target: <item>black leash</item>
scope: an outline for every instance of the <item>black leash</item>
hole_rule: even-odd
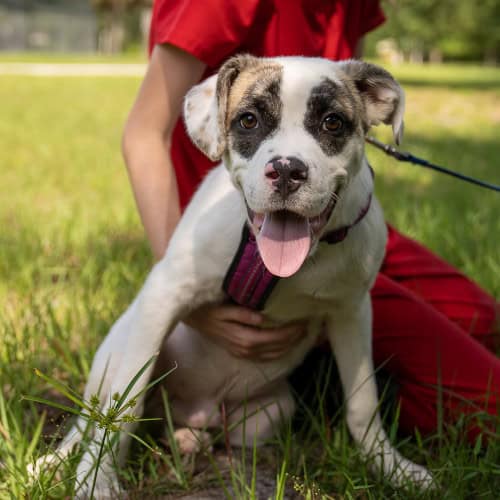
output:
[[[394,147],[381,142],[371,136],[366,136],[365,140],[370,144],[385,152],[386,154],[395,158],[399,161],[408,162],[435,170],[439,172],[447,174],[468,182],[478,185],[485,188],[500,192],[500,186],[473,178],[438,165],[433,164],[426,160],[416,157],[410,153],[399,151]]]

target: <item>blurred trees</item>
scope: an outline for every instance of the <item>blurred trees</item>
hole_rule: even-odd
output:
[[[415,61],[428,60],[438,62],[443,59],[480,60],[495,64],[500,61],[500,0],[381,0],[388,22],[371,34],[367,49],[373,53],[376,43],[385,40],[385,44],[379,44],[397,57]],[[99,34],[98,47],[101,52],[119,52],[131,41],[137,43],[146,39],[149,22],[149,15],[153,0],[89,0],[99,16]]]
[[[500,0],[383,0],[382,5],[388,21],[370,36],[372,47],[377,41],[392,39],[392,46],[406,59],[417,61],[429,60],[438,62],[442,59],[479,60],[495,64],[500,60]]]
[[[150,9],[154,0],[89,0],[98,14],[99,22],[98,47],[99,51],[106,53],[115,53],[123,51],[124,47],[127,42],[140,42],[145,43],[147,36],[147,32],[149,21]]]

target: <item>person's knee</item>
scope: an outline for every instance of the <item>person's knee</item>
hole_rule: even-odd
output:
[[[462,318],[463,326],[469,333],[477,338],[483,345],[492,350],[496,350],[500,349],[500,308],[498,303],[491,297],[481,290],[479,294],[474,294],[473,300],[469,300],[467,311],[468,315]]]

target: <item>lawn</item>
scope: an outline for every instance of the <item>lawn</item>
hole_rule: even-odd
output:
[[[103,54],[82,52],[77,54],[73,53],[59,52],[39,52],[35,51],[23,52],[0,51],[0,63],[81,63],[145,63],[147,59],[146,52],[139,48],[127,52],[118,54],[107,55]]]
[[[95,348],[139,288],[152,262],[135,207],[120,153],[120,130],[140,81],[135,78],[45,78],[2,76],[0,88],[0,228],[0,498],[63,498],[71,494],[71,475],[47,477],[30,486],[25,473],[26,465],[54,444],[66,424],[62,412],[21,399],[25,395],[44,397],[60,403],[63,398],[34,372],[35,368],[81,392]],[[377,191],[389,221],[402,231],[419,240],[480,283],[491,294],[500,298],[500,263],[498,245],[500,230],[500,198],[497,194],[406,164],[399,164],[370,148],[368,154],[377,174]],[[407,91],[406,135],[403,148],[438,163],[499,184],[500,70],[469,66],[420,67],[403,65],[392,69]],[[349,441],[344,425],[340,423],[330,431],[323,413],[309,415],[303,429],[293,436],[287,430],[266,459],[275,466],[279,485],[295,486],[307,498],[321,498],[321,494],[334,494],[336,498],[405,498],[418,496],[417,492],[398,493],[371,475]],[[464,445],[463,425],[456,426],[448,435],[402,440],[402,452],[431,467],[443,489],[420,496],[432,498],[496,498],[500,489],[500,439],[485,447]],[[182,475],[173,469],[165,447],[159,456],[137,445],[123,477],[134,498],[148,498],[200,485],[200,476],[192,473],[192,463]],[[235,497],[252,499],[252,483],[240,482],[245,474],[235,465],[232,473],[225,473]],[[206,465],[203,477],[220,485],[217,462],[217,457]],[[378,138],[389,139],[389,130],[376,130]],[[393,438],[396,433],[395,423],[388,423]],[[271,494],[281,499],[281,491]]]

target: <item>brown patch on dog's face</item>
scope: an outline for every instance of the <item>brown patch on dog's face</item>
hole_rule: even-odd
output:
[[[251,65],[247,65],[234,82],[230,94],[228,104],[228,112],[230,116],[245,97],[252,93],[257,94],[263,93],[267,87],[274,82],[281,80],[283,69],[281,65],[274,62],[270,62],[265,59],[256,59]]]
[[[228,129],[232,149],[245,158],[251,158],[264,140],[268,137],[279,127],[282,105],[280,97],[280,89],[283,70],[281,65],[264,61],[246,68],[233,83],[228,101],[227,117]],[[255,117],[256,123],[255,128],[247,129],[241,125],[241,117],[250,114]]]
[[[233,84],[237,81],[242,82],[246,81],[248,75],[254,74],[255,68],[262,65],[264,61],[249,55],[240,55],[231,58],[222,66],[218,74],[208,78],[203,82],[191,89],[186,96],[184,104],[184,115],[189,135],[198,148],[213,161],[219,161],[227,148],[227,143],[229,127],[229,97],[233,92]],[[244,84],[238,88],[245,88]],[[193,113],[196,108],[197,114]]]
[[[216,99],[219,113],[218,118],[219,129],[223,134],[227,134],[231,105],[231,97],[235,92],[238,87],[236,83],[241,80],[245,81],[245,75],[252,72],[252,67],[254,70],[262,64],[260,60],[250,55],[240,55],[229,59],[222,67],[218,75],[216,89]]]
[[[280,91],[283,69],[281,65],[268,62],[264,60],[257,65],[253,65],[241,73],[232,86],[228,102],[227,118],[229,126],[229,132],[232,149],[245,158],[251,158],[256,152],[263,140],[269,137],[279,127],[282,105],[280,97]],[[244,128],[241,124],[242,117],[249,114],[255,116],[256,126],[250,129]]]
[[[306,113],[304,119],[304,128],[316,139],[324,153],[329,156],[341,153],[345,145],[359,124],[359,112],[360,104],[347,86],[339,84],[325,77],[322,82],[312,89],[307,104]],[[327,125],[328,120],[337,125],[338,130],[328,130]]]

